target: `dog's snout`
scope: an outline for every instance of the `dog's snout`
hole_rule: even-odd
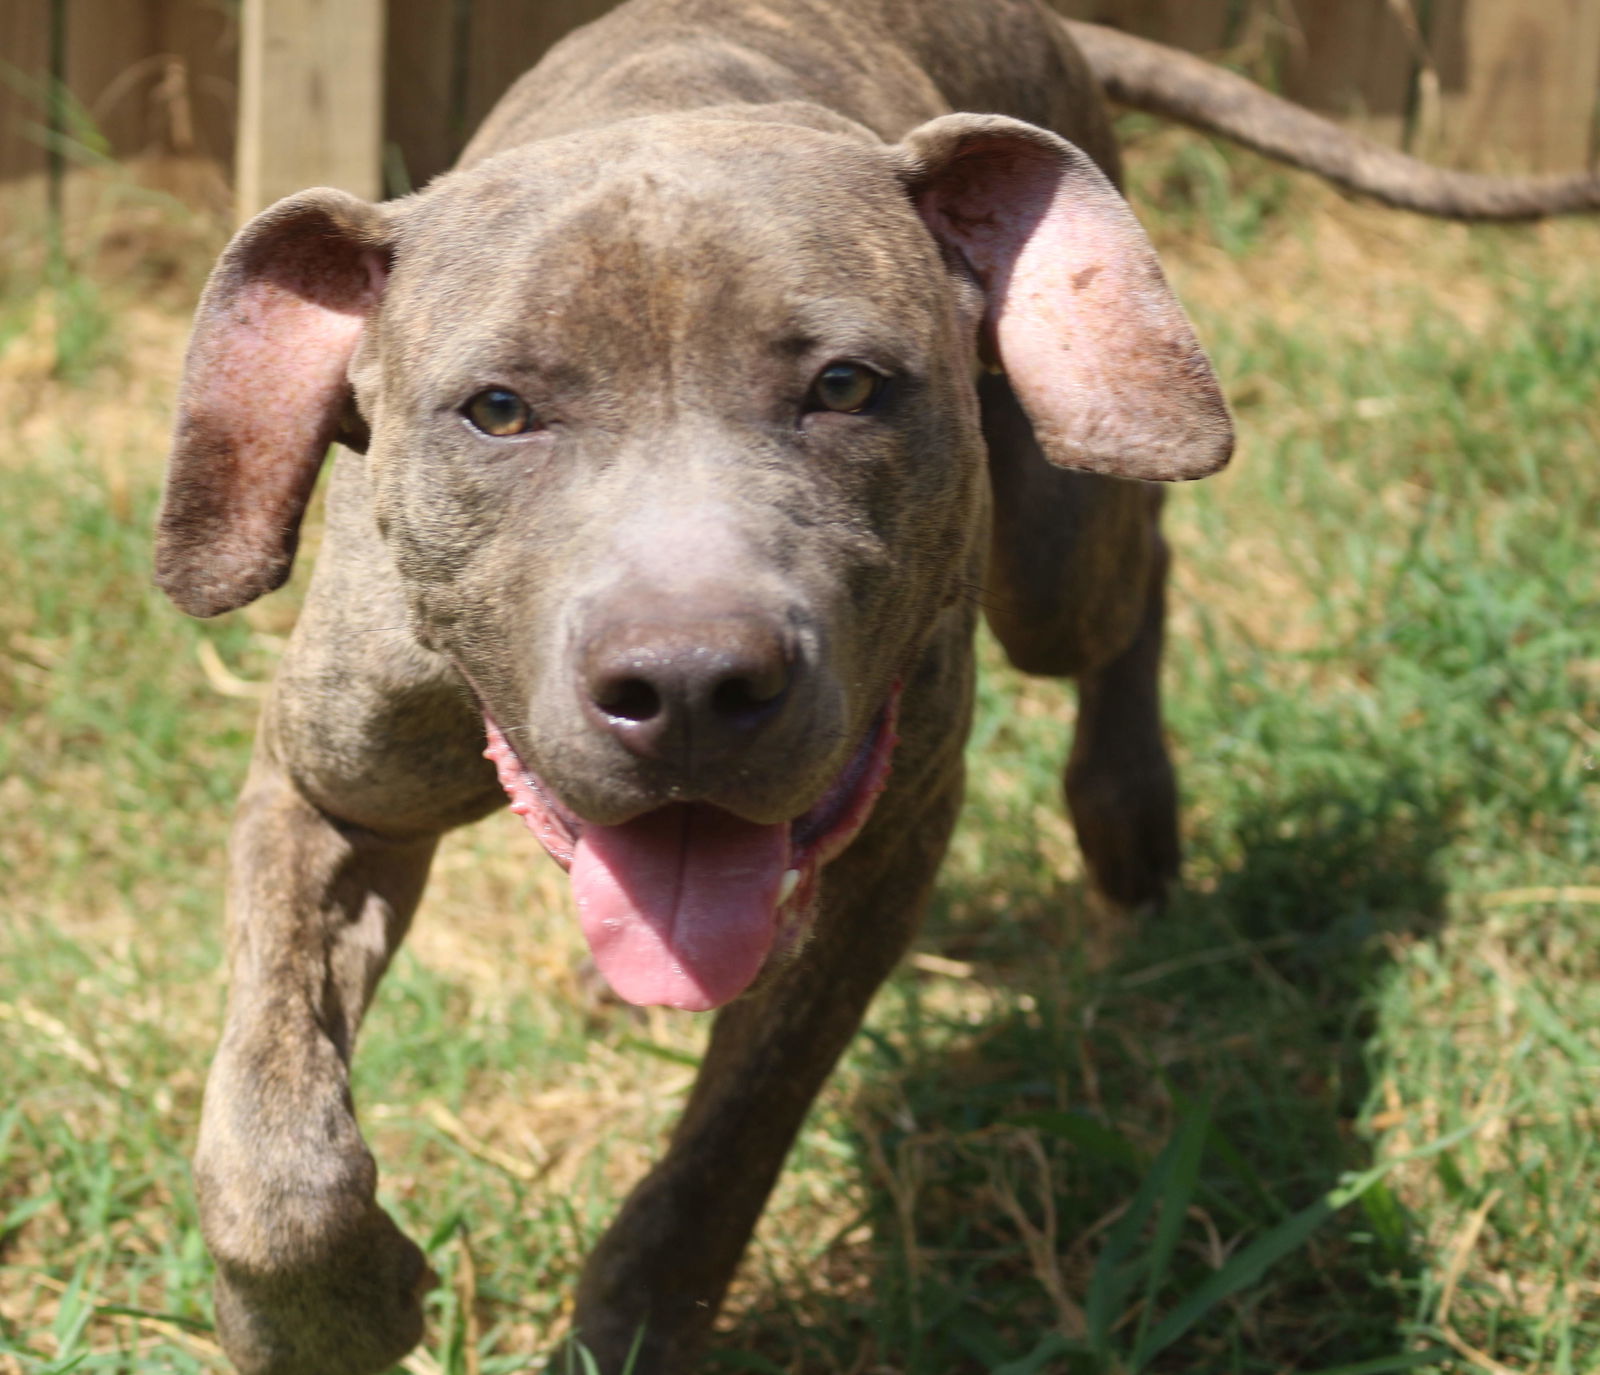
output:
[[[780,717],[790,696],[795,674],[793,657],[780,630],[764,618],[752,616],[677,624],[625,623],[605,628],[591,639],[582,654],[579,679],[589,719],[638,756],[687,766],[715,758],[747,742]]]

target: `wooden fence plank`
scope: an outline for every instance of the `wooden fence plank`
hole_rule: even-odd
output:
[[[285,195],[312,185],[329,185],[374,198],[380,190],[383,80],[383,0],[245,0],[243,11],[237,201],[241,219]]]
[[[45,87],[49,64],[50,0],[17,0],[0,4],[0,60],[7,68],[0,82],[0,180],[10,181],[43,174],[47,165],[41,132],[46,122]]]
[[[1229,0],[1050,0],[1054,7],[1071,18],[1106,24],[1193,52],[1204,53],[1215,51],[1231,40],[1230,23],[1234,6]]]
[[[89,127],[67,130],[76,145],[104,145],[114,158],[125,159],[151,151],[157,128],[151,96],[160,74],[159,22],[164,0],[68,0],[66,81]],[[82,164],[82,152],[68,161]]]
[[[1590,0],[1458,0],[1437,5],[1430,37],[1431,46],[1449,58],[1441,114],[1443,153],[1447,161],[1460,164],[1538,171],[1572,170],[1587,165],[1591,157],[1600,59],[1600,3]]]
[[[1295,0],[1293,11],[1300,26],[1303,41],[1292,45],[1283,76],[1286,95],[1313,108],[1337,115],[1362,132],[1394,147],[1404,144],[1418,58],[1415,43],[1398,17],[1394,0],[1345,0],[1332,5],[1323,0]]]
[[[182,71],[163,74],[169,89],[159,94],[170,147],[179,155],[190,154],[231,169],[234,155],[239,103],[239,25],[236,7],[224,0],[169,0],[163,5],[158,39],[162,52],[178,60]]]
[[[474,0],[469,45],[469,77],[465,116],[469,136],[512,82],[535,64],[548,48],[574,28],[599,16],[614,6],[617,0],[543,0],[532,6],[525,0]]]
[[[458,42],[464,42],[466,30],[458,21],[465,7],[454,0],[389,0],[386,41],[384,138],[387,150],[392,147],[401,166],[395,169],[412,188],[419,187],[451,165],[464,143],[464,110],[457,105],[465,90],[457,91],[458,62],[464,75],[465,53],[458,53]],[[390,177],[387,188],[392,194],[405,190],[398,177]]]

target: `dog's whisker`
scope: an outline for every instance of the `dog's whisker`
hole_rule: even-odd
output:
[[[958,581],[958,585],[968,604],[977,606],[985,612],[998,612],[1009,615],[1019,615],[1019,609],[1015,604],[995,595],[992,589],[982,582],[974,579],[963,579]]]

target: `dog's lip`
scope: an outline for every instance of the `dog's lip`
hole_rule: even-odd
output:
[[[564,806],[543,781],[522,763],[519,755],[489,715],[484,713],[489,743],[483,754],[495,764],[501,783],[509,798],[512,812],[521,817],[549,854],[565,869],[569,870],[583,822],[571,810]]]
[[[898,742],[896,728],[901,687],[896,682],[850,759],[816,803],[789,821],[789,869],[798,871],[798,880],[780,904],[782,914],[810,904],[816,871],[839,855],[863,827],[887,781],[893,752]],[[521,817],[552,858],[569,871],[586,822],[560,800],[555,791],[528,766],[486,709],[484,715],[488,743],[483,755],[495,764],[499,779],[510,800],[512,812]]]

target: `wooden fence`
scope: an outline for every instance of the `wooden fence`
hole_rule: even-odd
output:
[[[140,177],[193,193],[198,168],[220,192],[234,180],[246,207],[310,181],[332,181],[366,193],[404,190],[443,170],[505,87],[563,33],[608,8],[612,0],[0,0],[0,185],[41,201],[76,163],[110,160],[134,167]],[[1573,169],[1595,159],[1600,105],[1600,0],[1055,0],[1064,12],[1118,25],[1198,52],[1230,51],[1297,100],[1354,122],[1374,136],[1454,165],[1526,170]]]

